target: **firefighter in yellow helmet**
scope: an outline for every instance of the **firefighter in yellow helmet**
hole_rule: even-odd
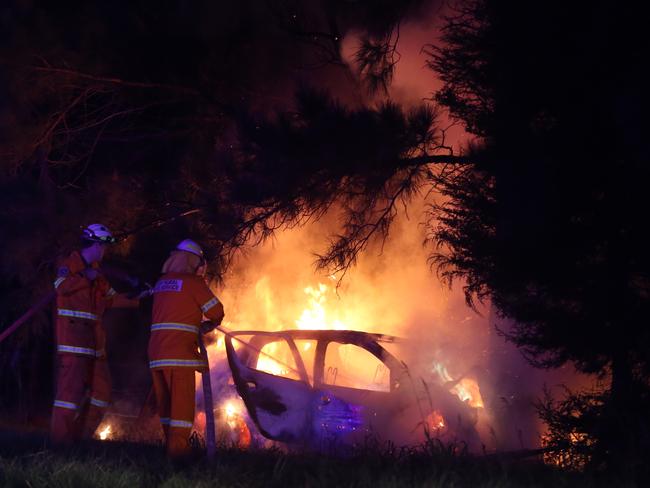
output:
[[[202,250],[196,242],[188,239],[181,242],[171,253],[163,267],[161,277],[155,285],[150,342],[148,350],[158,411],[165,436],[167,455],[174,459],[187,458],[191,451],[189,441],[195,413],[195,371],[204,371],[207,367],[207,358],[202,357],[198,351],[199,334],[211,330],[220,324],[224,316],[224,307],[210,290],[203,277],[206,265]]]

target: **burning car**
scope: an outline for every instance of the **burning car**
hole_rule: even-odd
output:
[[[388,346],[401,342],[393,336],[346,330],[288,330],[277,332],[255,331],[238,331],[227,334],[225,344],[229,364],[237,391],[242,398],[254,424],[266,438],[304,447],[322,448],[334,445],[357,445],[369,440],[390,441],[398,445],[416,445],[425,440],[426,436],[436,437],[444,441],[462,441],[471,449],[478,449],[480,442],[476,429],[478,409],[456,392],[462,378],[450,381],[424,381],[390,351]]]

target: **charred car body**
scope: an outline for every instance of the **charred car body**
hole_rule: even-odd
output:
[[[390,441],[398,445],[417,445],[430,436],[446,441],[461,441],[471,449],[478,449],[480,442],[476,429],[477,411],[450,391],[451,384],[424,381],[384,347],[399,341],[396,337],[355,331],[325,330],[291,330],[278,332],[242,331],[227,334],[225,344],[229,364],[235,385],[246,406],[251,419],[262,434],[269,439],[316,449],[334,445],[357,445],[368,440]]]

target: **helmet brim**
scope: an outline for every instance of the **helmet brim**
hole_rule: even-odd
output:
[[[111,236],[89,236],[85,235],[81,237],[86,241],[91,242],[98,243],[107,245],[111,244],[115,244],[118,240]]]

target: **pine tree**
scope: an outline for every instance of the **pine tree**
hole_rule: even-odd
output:
[[[588,457],[593,467],[607,467],[628,472],[645,469],[643,459],[650,442],[650,425],[646,413],[649,398],[650,336],[645,325],[650,309],[650,264],[644,241],[650,156],[643,129],[648,107],[647,76],[643,66],[649,50],[637,12],[629,6],[611,10],[602,2],[584,2],[536,4],[481,0],[462,3],[446,25],[442,46],[430,46],[430,63],[446,83],[436,98],[483,141],[475,168],[459,173],[442,184],[450,202],[436,210],[442,219],[433,236],[449,251],[434,257],[449,278],[466,278],[468,299],[488,297],[502,314],[517,321],[509,336],[535,365],[549,368],[572,362],[582,372],[597,375],[604,383],[599,391],[570,394],[563,403],[547,402],[541,408],[556,440]]]

